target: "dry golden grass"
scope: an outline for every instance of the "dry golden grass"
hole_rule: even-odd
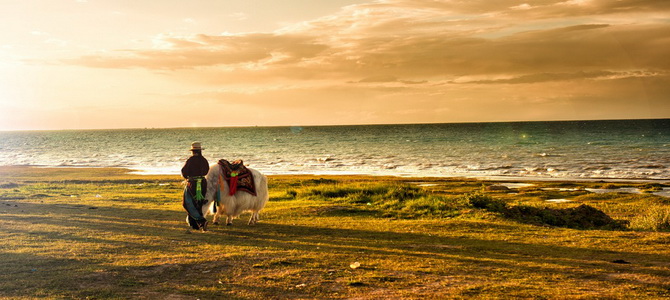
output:
[[[436,214],[417,199],[451,201],[476,193],[505,202],[511,207],[523,205],[541,208],[564,209],[586,203],[621,221],[630,221],[650,204],[668,207],[667,198],[650,195],[612,194],[596,195],[582,191],[561,192],[529,188],[510,191],[486,191],[487,182],[457,179],[408,179],[385,177],[339,176],[274,176],[270,178],[271,199],[256,226],[248,226],[245,219],[236,221],[234,226],[211,226],[207,233],[188,231],[181,202],[181,180],[175,176],[138,176],[119,169],[49,169],[2,167],[0,171],[0,298],[11,299],[328,299],[419,299],[506,298],[561,299],[605,298],[620,299],[640,298],[655,299],[670,297],[670,233],[651,231],[580,229],[547,226],[522,218],[513,218],[497,212],[470,206],[466,202],[446,207],[450,214]],[[401,208],[384,202],[393,194],[400,201],[412,201],[415,211],[397,214]],[[572,203],[547,204],[544,200],[559,196],[575,199]],[[577,186],[592,186],[598,183],[562,183]],[[560,183],[538,183],[539,187],[553,187]],[[422,188],[415,182],[432,183]]]

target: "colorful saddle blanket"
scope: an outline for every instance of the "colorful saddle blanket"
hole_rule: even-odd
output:
[[[237,190],[244,191],[254,196],[257,196],[253,175],[250,170],[245,167],[242,160],[237,160],[231,163],[226,160],[222,159],[218,162],[222,170],[222,176],[228,185],[229,187],[229,195],[234,195]]]

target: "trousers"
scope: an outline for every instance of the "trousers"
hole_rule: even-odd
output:
[[[183,201],[182,205],[188,213],[187,220],[188,224],[194,229],[199,229],[205,226],[206,222],[207,222],[202,212],[202,207],[207,201],[203,199],[197,201],[198,189],[203,197],[206,195],[207,187],[207,181],[203,179],[199,182],[194,179],[189,179],[187,185],[184,190]],[[200,187],[196,186],[200,183]]]

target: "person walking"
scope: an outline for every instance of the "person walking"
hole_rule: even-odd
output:
[[[183,201],[182,205],[187,210],[187,222],[193,229],[207,231],[207,221],[203,215],[202,210],[203,205],[207,202],[205,197],[207,192],[207,181],[205,177],[209,170],[209,165],[207,160],[202,154],[203,147],[200,142],[192,142],[190,150],[192,154],[181,169],[181,174],[186,180],[186,186],[184,190]]]

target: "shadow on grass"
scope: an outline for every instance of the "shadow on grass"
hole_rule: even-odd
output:
[[[391,223],[387,232],[366,229],[363,221],[360,230],[284,224],[273,218],[255,226],[212,227],[208,234],[187,233],[183,212],[148,209],[120,208],[107,206],[92,210],[80,205],[20,203],[20,211],[0,214],[0,221],[5,235],[15,240],[24,238],[26,243],[0,246],[0,268],[11,271],[0,275],[0,280],[5,285],[0,290],[2,296],[56,296],[80,298],[90,297],[109,298],[163,298],[167,295],[187,295],[195,297],[256,298],[270,298],[278,296],[312,297],[319,291],[296,289],[301,277],[323,278],[332,273],[342,277],[349,275],[348,262],[366,258],[373,261],[383,258],[405,263],[430,261],[440,265],[468,266],[474,273],[470,274],[454,269],[447,269],[426,274],[417,269],[412,276],[449,276],[451,271],[467,278],[488,279],[493,270],[514,270],[518,273],[539,276],[556,273],[586,280],[608,280],[608,274],[631,273],[635,279],[653,276],[670,277],[670,271],[658,268],[670,264],[670,259],[665,255],[538,244],[457,236],[447,237],[423,233],[393,232]],[[48,252],[52,243],[63,243],[78,247],[97,247],[84,257]],[[118,261],[116,256],[121,254],[126,257],[136,255],[138,259],[150,255],[157,256],[152,264],[140,266]],[[646,283],[631,279],[620,279],[617,283],[648,286],[660,291],[670,289],[667,284]],[[341,284],[329,279],[320,289],[327,292],[342,292]],[[513,225],[489,224],[492,229],[511,232],[518,231]],[[251,275],[261,278],[256,284],[239,279]],[[192,253],[209,248],[223,250],[217,253]],[[370,263],[375,270],[387,270],[387,266]],[[297,275],[287,275],[278,271],[291,268]],[[613,264],[614,260],[624,260],[633,264]],[[173,259],[181,255],[191,255],[191,259]],[[274,278],[282,273],[285,278]],[[50,215],[38,215],[48,211]],[[595,277],[592,269],[598,269]]]

